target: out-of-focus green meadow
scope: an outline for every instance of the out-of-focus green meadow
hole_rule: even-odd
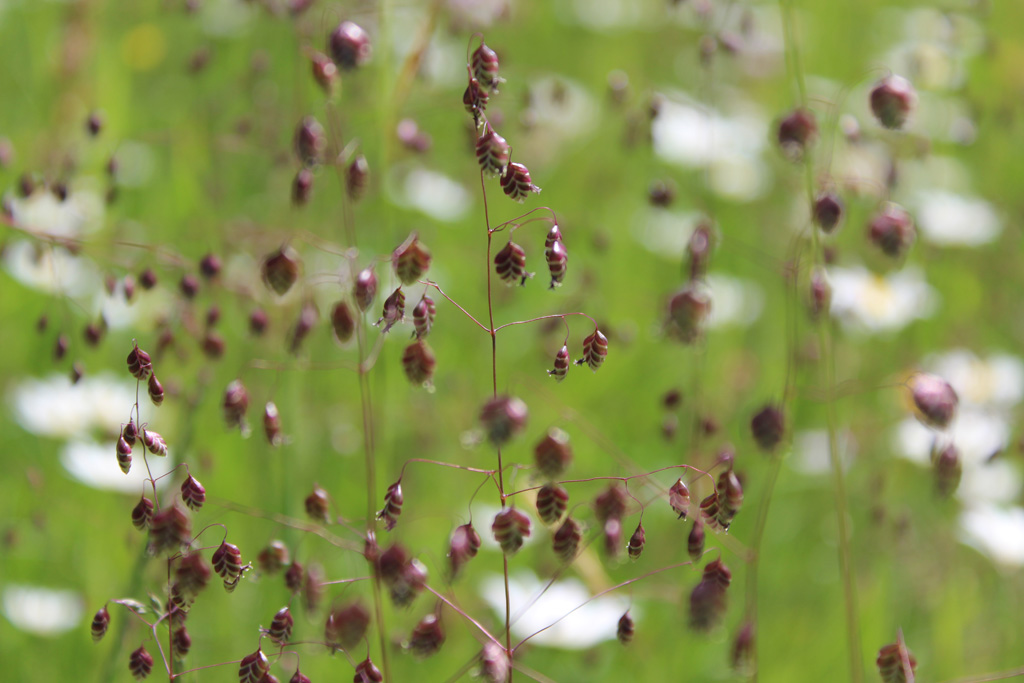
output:
[[[109,599],[162,595],[167,571],[129,521],[140,490],[118,490],[114,442],[135,398],[124,360],[134,340],[152,352],[162,329],[174,330],[175,342],[154,364],[168,397],[158,409],[141,396],[142,419],[166,437],[174,463],[186,462],[210,497],[194,525],[223,524],[248,561],[273,538],[332,580],[368,575],[360,537],[367,508],[357,350],[331,336],[330,306],[349,291],[341,168],[319,166],[308,205],[292,205],[294,127],[309,114],[326,126],[332,155],[354,142],[370,162],[369,192],[353,209],[361,265],[376,260],[382,287],[369,319],[396,285],[389,254],[414,230],[434,254],[428,277],[481,322],[487,321],[486,234],[471,120],[462,103],[467,42],[478,29],[499,55],[505,80],[486,112],[543,191],[516,205],[486,181],[492,226],[540,205],[554,209],[570,256],[565,286],[548,291],[542,222],[515,231],[536,276],[520,289],[494,283],[495,324],[572,311],[589,313],[609,337],[609,355],[598,373],[574,366],[561,384],[546,377],[565,328],[543,323],[508,327],[497,334],[498,388],[527,402],[530,424],[503,452],[506,462],[532,464],[534,445],[552,425],[570,433],[576,457],[569,478],[624,476],[684,463],[708,469],[725,443],[733,444],[746,499],[728,535],[707,535],[733,573],[727,616],[709,635],[688,629],[689,594],[701,576],[697,566],[667,570],[616,592],[636,618],[636,637],[626,648],[614,640],[614,616],[583,612],[584,647],[527,644],[516,660],[553,681],[743,680],[729,665],[733,637],[749,615],[748,554],[772,463],[750,436],[750,419],[764,404],[786,400],[787,434],[761,547],[757,598],[759,678],[765,681],[850,681],[833,483],[824,438],[831,394],[846,462],[852,564],[865,680],[877,680],[874,657],[902,631],[924,682],[1024,667],[1024,470],[1017,426],[1024,386],[1020,183],[1024,177],[1024,5],[1012,2],[796,2],[796,38],[821,136],[810,157],[815,185],[835,187],[847,205],[842,228],[830,237],[836,385],[827,387],[819,338],[807,311],[809,223],[803,169],[777,150],[774,125],[797,104],[798,91],[786,65],[780,9],[774,2],[630,0],[316,2],[294,17],[281,2],[151,0],[147,2],[0,0],[0,134],[13,152],[0,169],[0,190],[15,212],[2,223],[0,455],[0,678],[12,681],[128,681],[127,655],[150,635],[125,609],[112,609],[112,630],[97,644],[88,635],[92,614]],[[399,324],[386,336],[370,376],[377,451],[375,509],[409,457],[494,469],[493,449],[473,442],[481,404],[492,394],[489,335],[434,292],[439,314],[428,340],[438,359],[433,392],[409,385],[400,362],[412,325]],[[258,646],[259,630],[291,596],[280,577],[252,573],[229,595],[213,580],[190,612],[188,668],[239,660]],[[481,475],[416,463],[404,470],[404,512],[392,533],[429,568],[431,586],[444,591],[448,537],[466,520]],[[599,537],[564,575],[595,591],[685,559],[688,529],[641,479],[630,484],[645,503],[646,548],[638,562],[605,559]],[[937,497],[928,461],[929,435],[914,420],[904,383],[918,369],[945,375],[961,396],[960,414],[950,433],[963,453],[963,481],[952,498]],[[407,609],[385,607],[393,681],[446,681],[465,669],[481,648],[480,633],[449,609],[443,615],[449,638],[439,653],[422,661],[397,647],[435,601],[425,592]],[[709,269],[714,316],[702,342],[686,347],[665,334],[667,298],[686,282],[686,239],[701,216],[711,217],[717,237]],[[361,23],[373,38],[373,59],[357,71],[343,71],[331,106],[310,74],[310,57],[343,18]],[[459,605],[498,635],[505,617],[482,594],[502,569],[501,552],[489,541],[452,587]],[[904,263],[884,261],[864,236],[872,213],[890,196],[914,214],[919,234]],[[890,69],[913,81],[921,101],[906,132],[885,132],[870,115],[866,93]],[[273,521],[275,515],[304,519],[303,501],[315,483],[327,490],[345,525],[329,527],[345,548]],[[303,256],[303,279],[285,298],[275,297],[260,281],[260,260],[287,241]],[[547,530],[534,518],[533,542],[509,560],[512,577],[547,579],[558,569]],[[295,599],[296,640],[322,640],[326,606],[370,592],[366,582],[328,586],[320,609],[308,614]],[[315,681],[348,680],[353,665],[320,645],[304,645],[300,668]],[[223,392],[235,377],[249,386],[251,436],[224,427]],[[211,251],[223,258],[223,274],[187,302],[177,285]],[[296,356],[289,352],[288,332],[309,297],[317,302],[321,318]],[[147,267],[160,278],[153,291],[103,293],[103,275],[137,276]],[[224,357],[211,361],[199,349],[207,310],[218,305]],[[71,188],[64,204],[17,192],[23,173]],[[277,403],[287,441],[275,449],[263,438],[260,415],[267,400]],[[472,504],[474,525],[486,538],[499,500],[488,483]],[[416,153],[398,139],[395,126],[406,117],[432,138],[429,150]],[[532,608],[546,624],[574,608],[553,590]],[[582,517],[605,481],[571,485]],[[568,346],[576,359],[591,323],[572,315]],[[669,207],[652,206],[648,189],[657,180],[676,189]],[[258,304],[270,314],[266,336],[250,335],[248,314]],[[82,330],[103,315],[109,327],[96,348],[85,344]],[[233,680],[233,665],[191,673],[185,680]],[[77,257],[31,233],[75,238]],[[505,475],[511,490],[533,486],[529,469]],[[84,121],[95,110],[104,118],[100,135],[88,137]],[[668,470],[652,477],[663,492],[681,473]],[[203,547],[217,547],[223,532],[214,526],[201,537]],[[74,390],[64,380],[77,360],[85,374]],[[290,654],[272,672],[287,681],[295,667]],[[63,361],[52,352],[61,332],[70,342]],[[664,409],[662,396],[676,388],[682,406]],[[627,540],[639,519],[635,509],[623,524]],[[705,416],[720,428],[697,439]],[[117,159],[113,201],[106,165]],[[409,312],[423,290],[408,286]],[[701,40],[718,47],[702,63]],[[71,591],[66,601],[34,589]],[[160,493],[170,501],[183,475]]]

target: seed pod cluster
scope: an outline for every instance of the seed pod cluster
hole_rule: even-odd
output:
[[[555,378],[556,381],[560,382],[565,379],[568,370],[571,364],[571,359],[569,350],[567,345],[563,345],[556,354],[552,370],[548,370],[548,375]]]
[[[516,202],[523,203],[529,193],[540,193],[542,189],[533,183],[529,170],[525,165],[511,161],[506,167],[504,172],[500,177],[500,185],[505,194]]]
[[[188,543],[191,533],[191,520],[178,504],[172,504],[153,515],[149,527],[150,546],[154,554],[166,551],[175,552],[182,546]]]
[[[566,511],[569,498],[568,491],[562,486],[554,483],[550,483],[538,489],[536,503],[538,515],[544,523],[551,524],[558,522]]]
[[[884,683],[906,683],[913,680],[917,664],[916,659],[908,650],[900,637],[897,643],[893,643],[883,646],[879,651],[876,662],[880,675]]]
[[[470,522],[456,528],[451,536],[448,555],[452,580],[458,575],[461,569],[468,561],[476,556],[483,540]]]
[[[130,654],[129,661],[129,670],[136,680],[143,680],[151,673],[154,663],[153,658],[143,645]]]
[[[669,488],[669,504],[673,511],[678,515],[678,519],[685,520],[688,513],[690,501],[690,493],[688,488],[681,478]]]
[[[414,386],[429,385],[432,379],[436,365],[436,358],[430,346],[422,339],[418,339],[406,347],[403,353],[402,360],[403,368],[408,379]]]
[[[400,286],[385,300],[383,307],[382,315],[377,324],[385,323],[382,333],[387,333],[394,324],[404,320],[405,302],[405,295]]]
[[[731,581],[731,571],[719,560],[714,560],[705,566],[702,578],[690,595],[690,627],[698,631],[708,631],[720,622],[726,608],[726,591]]]
[[[407,645],[414,654],[421,657],[428,657],[438,652],[445,641],[446,635],[442,623],[438,614],[432,613],[424,616],[414,628]]]
[[[505,396],[498,396],[487,401],[481,412],[480,419],[488,439],[495,445],[499,447],[524,428],[528,417],[528,410],[526,404],[518,398]]]
[[[239,683],[260,683],[261,679],[268,673],[270,664],[262,649],[258,650],[242,658],[239,667],[238,673]]]
[[[399,606],[407,606],[426,586],[427,574],[425,566],[416,559],[411,557],[404,547],[396,543],[380,554],[375,566],[381,578],[387,586],[393,602]]]
[[[229,593],[233,591],[247,566],[243,567],[241,553],[238,547],[224,540],[211,557],[214,570],[223,580],[225,588]]]
[[[608,341],[606,337],[600,330],[595,328],[594,332],[586,337],[583,342],[583,356],[574,363],[577,365],[588,365],[593,372],[599,369],[607,357],[608,351]]]
[[[553,536],[553,548],[556,554],[561,560],[567,564],[571,562],[575,557],[578,551],[582,538],[582,529],[580,523],[568,516]]]
[[[483,132],[477,140],[476,145],[476,154],[479,165],[484,173],[493,176],[502,174],[509,162],[510,148],[506,140],[495,131],[489,122],[484,124]]]
[[[379,668],[368,658],[356,665],[353,683],[381,683],[384,679],[383,675]]]
[[[365,635],[370,623],[370,615],[367,609],[359,602],[354,602],[345,606],[332,609],[328,614],[326,621],[324,634],[326,643],[331,647],[348,651],[358,645]]]
[[[401,282],[405,285],[413,284],[423,277],[429,268],[431,261],[431,252],[419,240],[417,234],[413,233],[406,241],[395,250],[392,256],[392,261],[395,272]]]
[[[436,305],[433,299],[428,296],[424,295],[414,308],[413,313],[414,334],[419,339],[423,339],[429,334],[436,316]]]
[[[492,533],[506,555],[513,555],[522,547],[525,538],[531,536],[531,523],[529,517],[521,511],[513,507],[506,507],[496,515],[492,524]]]
[[[404,498],[400,480],[389,486],[385,495],[384,506],[377,515],[377,519],[384,521],[386,531],[390,531],[397,525],[397,519],[401,514]]]
[[[617,631],[616,636],[620,643],[627,646],[633,639],[635,631],[635,626],[634,621],[627,610],[620,618],[617,625]]]
[[[306,513],[309,518],[314,521],[323,524],[328,524],[330,521],[330,502],[327,492],[322,488],[315,484],[312,491],[305,499],[304,504]]]
[[[567,251],[562,240],[562,235],[558,226],[554,224],[546,237],[545,246],[545,257],[551,279],[549,288],[553,289],[563,284],[567,269]]]
[[[294,623],[294,620],[287,606],[280,609],[275,615],[267,632],[268,636],[276,642],[283,645],[290,639]]]
[[[103,638],[109,627],[110,621],[110,614],[105,606],[96,612],[91,623],[91,633],[94,641],[98,641]]]
[[[198,480],[196,480],[190,473],[181,486],[181,494],[183,502],[194,511],[198,511],[203,505],[206,499],[206,494],[205,489]]]
[[[785,418],[780,409],[772,405],[767,405],[754,416],[751,421],[751,430],[755,441],[763,451],[770,452],[781,442],[785,429]]]

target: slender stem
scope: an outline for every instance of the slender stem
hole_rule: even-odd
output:
[[[833,390],[835,383],[835,358],[827,317],[822,315],[816,323],[822,363],[825,371],[826,408],[829,443],[829,453],[834,485],[834,504],[838,529],[838,554],[843,585],[850,674],[854,683],[862,683],[864,675],[860,639],[855,587],[852,572],[852,562],[850,548],[850,534],[847,521],[848,507],[843,468],[840,460],[837,430],[837,420]],[[781,0],[781,5],[787,60],[791,76],[796,84],[800,106],[806,108],[808,103],[807,92],[795,30],[794,0]],[[809,207],[814,200],[814,178],[810,155],[806,155],[803,161],[805,190]],[[814,263],[819,266],[823,264],[823,255],[816,228],[812,230],[812,247]]]

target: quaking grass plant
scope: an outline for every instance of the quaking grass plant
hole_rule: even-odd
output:
[[[602,370],[630,340],[583,285],[564,297],[562,287],[589,271],[573,251],[585,232],[545,205],[505,218],[518,203],[537,202],[541,190],[494,107],[506,87],[497,54],[478,33],[468,40],[463,104],[476,161],[483,223],[462,239],[476,254],[473,260],[429,249],[430,231],[369,224],[359,207],[380,199],[394,156],[392,129],[405,150],[421,154],[432,142],[411,120],[394,121],[423,58],[438,8],[392,84],[385,75],[377,89],[360,78],[374,58],[389,67],[391,45],[375,46],[360,22],[345,18],[317,47],[297,30],[295,52],[322,92],[322,112],[295,116],[289,197],[296,213],[317,201],[330,203],[339,226],[318,232],[243,225],[192,266],[184,246],[116,238],[109,288],[130,304],[137,288],[168,292],[175,302],[153,331],[119,339],[137,394],[110,449],[122,472],[146,469],[145,485],[119,522],[142,533],[130,541],[140,552],[126,596],[109,599],[91,620],[92,637],[109,650],[100,681],[166,675],[169,680],[236,676],[241,683],[304,682],[343,671],[355,681],[456,680],[471,673],[491,682],[577,680],[577,672],[535,666],[534,640],[584,606],[611,593],[637,602],[608,621],[629,658],[648,639],[640,613],[656,597],[681,612],[671,628],[699,633],[710,648],[717,634],[729,633],[723,670],[756,680],[763,672],[758,633],[779,624],[758,609],[763,590],[762,545],[802,386],[801,331],[812,329],[817,359],[810,373],[826,414],[849,680],[865,680],[861,611],[851,547],[850,497],[840,456],[834,331],[829,320],[829,237],[844,220],[844,199],[829,179],[828,156],[815,153],[827,131],[831,139],[842,103],[814,103],[806,92],[793,4],[784,0],[781,11],[793,105],[774,127],[777,147],[803,186],[808,223],[799,227],[778,278],[787,293],[783,384],[753,415],[723,426],[702,409],[702,374],[715,295],[707,271],[717,250],[730,248],[713,203],[688,239],[679,286],[666,296],[659,335],[696,369],[689,391],[667,390],[662,399],[665,438],[687,440],[672,463],[652,467],[594,424],[601,419],[568,410],[556,395],[565,382],[586,382],[602,393]],[[358,396],[361,463],[346,462],[344,478],[361,482],[362,501],[315,467],[290,467],[288,453],[311,448],[304,383],[322,372],[343,376],[344,389]],[[936,430],[932,469],[940,494],[956,491],[961,467],[957,447],[946,434],[959,400],[946,379],[922,373],[881,390],[905,390],[921,422]],[[867,242],[896,269],[915,242],[914,220],[905,208],[886,201],[869,221]],[[895,140],[918,104],[912,85],[901,76],[885,74],[870,91],[869,110]],[[254,450],[258,440],[269,453],[244,466],[263,470],[259,492],[246,500],[220,494],[213,483],[228,478],[209,449]],[[553,587],[572,574],[587,577],[591,595],[528,634],[516,635],[516,623],[531,610],[541,610]],[[899,630],[893,643],[881,645],[875,663],[884,681],[914,681],[917,662]],[[519,344],[526,325],[540,329],[547,370],[501,363],[503,349]],[[74,253],[93,246],[88,240],[41,233],[9,209],[4,222],[46,250]],[[232,618],[230,639],[203,625],[239,601],[263,605],[278,600],[258,621]],[[190,426],[212,392],[231,436],[215,438]],[[445,277],[460,268],[476,271],[487,314],[459,301],[482,297],[450,288]],[[492,614],[475,594],[481,571],[500,573],[504,609]],[[514,609],[514,573],[527,567],[544,577],[544,588]],[[708,77],[713,77],[714,52],[730,43],[707,22],[699,46]],[[395,415],[399,400],[388,376],[399,365],[412,393],[408,414]],[[446,361],[488,381],[434,381]],[[461,335],[490,353],[460,360],[447,351]],[[580,444],[605,456],[607,469],[573,466]],[[102,321],[87,323],[83,340],[92,346],[115,339]],[[468,401],[478,407],[451,420],[428,404]],[[266,11],[301,16],[311,2],[261,3]],[[382,136],[379,179],[362,146],[375,134]],[[185,456],[168,474],[153,475],[150,462],[171,453]],[[246,327],[252,339],[232,347],[222,317]],[[464,434],[454,455],[441,435],[442,417]],[[26,175],[20,193],[67,192],[63,179],[40,188]],[[165,398],[186,416],[183,426],[164,428]],[[111,203],[118,197],[116,154],[108,165]],[[91,114],[85,128],[94,139],[103,132],[102,116]],[[376,111],[375,131],[353,113],[363,107]],[[671,189],[651,188],[652,204],[671,202]],[[728,533],[738,519],[751,526],[743,542]],[[54,347],[59,361],[68,353],[69,340],[60,332]],[[387,35],[387,2],[374,17],[381,34]],[[218,365],[234,372],[223,386],[212,381]],[[207,363],[198,372],[189,359],[194,343]],[[732,575],[743,571],[745,596],[737,598]],[[224,653],[217,645],[244,639],[246,648]],[[215,573],[229,597],[212,597]],[[505,312],[525,307],[538,313],[522,318]],[[338,348],[322,354],[328,329]],[[663,549],[652,564],[648,542]],[[399,421],[412,436],[394,437]],[[666,653],[666,672],[680,662]],[[976,679],[1008,678],[1020,670]]]

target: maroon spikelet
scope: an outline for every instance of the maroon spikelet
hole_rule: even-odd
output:
[[[903,207],[888,201],[872,219],[868,226],[868,239],[886,255],[892,258],[901,258],[909,250],[916,238],[916,232],[913,221],[909,213]]]
[[[436,303],[428,296],[424,295],[414,308],[413,313],[413,319],[415,335],[418,339],[423,339],[429,334],[436,316]]]
[[[283,246],[265,258],[261,268],[262,278],[266,285],[280,297],[288,292],[298,279],[300,268],[299,256],[291,247]]]
[[[550,243],[545,249],[545,256],[551,279],[549,288],[554,289],[563,283],[567,269],[567,251],[562,241],[559,239]],[[553,230],[557,230],[557,226]]]
[[[108,629],[110,622],[110,615],[105,605],[95,614],[91,624],[91,633],[94,641],[98,641],[103,638]]]
[[[489,96],[476,78],[470,78],[469,83],[463,95],[463,103],[467,111],[473,115],[476,125],[479,125],[481,117],[486,108]]]
[[[275,615],[267,632],[269,637],[276,642],[283,645],[289,640],[293,629],[294,620],[288,607],[282,607]]]
[[[331,319],[332,326],[336,339],[341,343],[347,343],[351,338],[355,329],[355,319],[349,306],[345,301],[340,301],[332,308]]]
[[[330,523],[329,502],[329,498],[327,492],[321,487],[314,485],[312,492],[306,497],[304,503],[307,516],[314,521],[324,524]]]
[[[916,658],[910,653],[902,639],[902,634],[897,642],[882,647],[879,651],[876,661],[879,672],[884,683],[914,683],[917,663]]]
[[[576,361],[576,365],[588,365],[594,371],[601,367],[608,353],[608,341],[605,335],[599,330],[595,329],[593,333],[585,338],[583,344],[583,356]]]
[[[305,164],[312,165],[319,162],[327,146],[327,138],[323,127],[313,116],[305,116],[297,126],[294,137],[294,150],[300,161]]]
[[[688,488],[681,478],[669,489],[669,504],[673,511],[678,515],[678,519],[685,520],[688,512],[690,501],[690,494]]]
[[[538,490],[536,504],[538,515],[546,524],[555,524],[566,511],[569,495],[565,488],[557,484],[549,483]]]
[[[361,603],[356,602],[343,607],[334,608],[329,613],[325,625],[325,640],[330,647],[348,651],[355,647],[363,638],[368,628],[370,621],[370,614]]]
[[[474,78],[480,83],[482,87],[488,90],[493,94],[497,92],[497,87],[503,80],[498,76],[499,66],[499,60],[495,51],[482,42],[480,46],[472,53],[470,61],[471,70]]]
[[[505,396],[498,396],[487,401],[481,412],[480,419],[489,440],[494,444],[500,446],[524,428],[528,417],[528,410],[526,404],[518,398]]]
[[[552,370],[548,370],[548,375],[555,378],[556,381],[560,382],[565,379],[568,369],[571,364],[570,352],[566,344],[556,354]]]
[[[484,645],[480,657],[480,670],[479,675],[489,683],[506,683],[511,669],[511,665],[508,654],[503,647],[492,641],[487,641]]]
[[[506,507],[496,515],[492,525],[492,531],[496,540],[505,554],[510,555],[514,554],[522,547],[525,538],[530,536],[531,530],[530,518],[524,513],[513,507]]]
[[[439,651],[446,638],[442,623],[438,614],[431,613],[423,617],[414,628],[408,643],[408,647],[415,654],[421,657],[428,657]]]
[[[241,553],[238,547],[224,540],[211,557],[214,570],[224,581],[226,589],[229,583],[236,585],[238,580],[242,574],[243,570]]]
[[[166,507],[152,517],[150,524],[150,544],[155,554],[164,551],[174,552],[187,543],[191,534],[191,521],[186,514],[176,503]]]
[[[319,321],[319,311],[313,300],[307,300],[303,304],[300,310],[299,316],[291,331],[289,347],[292,354],[298,353],[304,340]]]
[[[356,201],[360,199],[365,193],[367,188],[369,177],[369,167],[366,158],[360,154],[353,159],[346,170],[346,192],[351,200]]]
[[[358,664],[355,669],[355,675],[353,679],[353,683],[381,683],[384,678],[382,673],[378,667],[368,658]]]
[[[393,529],[397,523],[397,519],[401,514],[404,498],[401,486],[401,481],[399,480],[388,487],[385,497],[384,506],[377,515],[377,519],[384,521],[385,529],[389,531]]]
[[[890,129],[902,129],[917,103],[917,95],[909,81],[899,75],[889,75],[877,83],[871,91],[869,99],[872,112],[884,127]]]
[[[518,245],[510,241],[494,257],[495,270],[499,277],[508,285],[523,285],[528,277],[532,277],[532,273],[528,273],[525,268],[526,258],[525,251]]]
[[[618,558],[621,552],[622,546],[622,523],[620,518],[615,517],[605,520],[602,530],[603,534],[605,553],[612,558]]]
[[[127,440],[122,435],[118,440],[116,446],[116,455],[119,466],[123,473],[127,475],[130,471],[132,460],[131,454],[132,449]]]
[[[574,559],[578,551],[580,543],[582,539],[582,530],[580,524],[575,520],[568,516],[555,533],[553,537],[553,549],[558,556],[563,562],[568,563]]]
[[[622,487],[616,484],[612,484],[603,492],[596,497],[594,501],[595,514],[598,520],[603,523],[610,519],[621,519],[626,510],[627,495]]]
[[[705,323],[711,310],[711,299],[707,289],[696,282],[692,282],[683,289],[672,296],[669,301],[668,308],[667,331],[673,337],[686,344],[691,344],[701,337]]]
[[[313,172],[308,168],[303,167],[299,170],[293,180],[291,197],[293,205],[298,207],[306,205],[310,198],[313,189],[314,179]]]
[[[181,487],[181,494],[183,501],[188,507],[194,511],[198,511],[203,505],[206,499],[206,494],[205,489],[198,480],[197,480],[190,474],[183,483]]]
[[[452,580],[458,575],[463,565],[476,556],[481,545],[482,539],[470,522],[456,528],[451,536],[448,555]]]
[[[693,526],[688,537],[688,553],[691,559],[696,562],[700,559],[703,554],[705,545],[705,540],[704,523],[698,515],[694,520]]]
[[[691,594],[690,601],[690,627],[698,631],[707,631],[716,626],[724,614],[726,606],[726,591],[731,581],[731,573],[720,560],[714,560],[705,566],[703,576]]]
[[[229,428],[237,427],[244,431],[245,427],[245,416],[249,402],[249,396],[245,386],[240,379],[234,379],[226,388],[223,401],[223,407],[226,423]]]
[[[376,294],[378,285],[377,278],[372,268],[363,269],[358,275],[353,287],[353,298],[358,308],[364,312],[371,306]]]
[[[402,360],[403,368],[408,379],[414,386],[429,385],[433,376],[436,364],[436,358],[430,346],[422,339],[418,339],[407,346],[403,353]]]
[[[186,628],[183,626],[172,631],[172,636],[173,650],[176,658],[183,658],[187,655],[191,648],[192,640]]]
[[[383,307],[382,316],[377,322],[377,326],[384,322],[384,327],[381,333],[387,333],[393,325],[404,319],[405,303],[405,295],[400,286],[385,300]]]
[[[349,70],[354,69],[363,65],[370,59],[372,52],[372,47],[368,33],[360,26],[350,21],[342,21],[329,37],[329,50],[332,57],[339,67]]]
[[[936,490],[941,497],[948,497],[957,490],[962,474],[962,467],[958,448],[952,442],[944,445],[937,444],[933,447],[931,457]]]
[[[141,646],[132,652],[129,658],[129,670],[136,680],[142,680],[146,678],[152,670],[154,662],[153,658],[143,646]]]
[[[629,540],[627,548],[629,556],[632,560],[638,560],[645,546],[646,537],[643,525],[640,522]]]
[[[617,638],[622,645],[627,645],[633,640],[635,629],[634,621],[627,610],[619,619],[617,627]]]
[[[406,241],[393,252],[392,261],[396,274],[403,284],[410,285],[422,278],[429,268],[431,261],[431,252],[419,240],[415,231]]]
[[[303,581],[305,576],[305,568],[299,563],[293,561],[285,572],[284,577],[284,582],[287,588],[293,593],[301,593]]]
[[[268,673],[270,665],[267,658],[260,648],[258,650],[242,658],[239,667],[238,673],[239,683],[260,683],[260,680]]]
[[[140,381],[146,380],[152,371],[152,362],[149,354],[134,344],[132,349],[128,355],[126,360],[130,374]]]
[[[484,173],[490,175],[499,175],[503,173],[509,162],[510,154],[510,147],[506,140],[495,131],[489,123],[485,123],[483,132],[478,139],[476,145],[476,154],[479,165]]]
[[[743,491],[739,480],[731,468],[721,473],[719,477],[716,490],[718,501],[717,521],[723,530],[728,530],[732,521],[742,504],[743,498]]]
[[[268,442],[272,446],[278,446],[282,444],[284,440],[279,412],[274,402],[268,401],[265,407],[263,419],[264,432]]]
[[[765,451],[772,452],[782,439],[785,429],[785,420],[782,411],[775,406],[767,405],[751,419],[751,429],[755,442]]]
[[[311,679],[303,674],[297,669],[289,681],[289,683],[312,683]]]
[[[780,121],[777,132],[777,138],[780,146],[786,157],[793,161],[799,161],[803,159],[807,148],[817,137],[817,124],[813,113],[804,109],[796,109]]]
[[[569,443],[569,435],[564,430],[554,427],[538,442],[534,450],[534,459],[537,470],[540,475],[548,479],[555,479],[562,475],[571,464],[573,456],[571,447]]]
[[[500,184],[506,195],[517,202],[522,203],[530,192],[537,193],[541,193],[541,188],[533,183],[528,168],[522,164],[511,162],[507,166],[500,179]]]
[[[843,204],[838,195],[831,191],[826,191],[817,195],[812,208],[812,216],[815,222],[824,233],[832,233],[838,225],[841,219],[843,212]]]
[[[958,404],[958,397],[955,391],[947,381],[937,375],[922,373],[913,377],[910,383],[911,393],[919,421],[928,426],[942,429],[947,427],[954,417]]]
[[[311,69],[314,79],[327,95],[333,94],[336,88],[338,77],[338,69],[336,64],[327,56],[316,51],[311,57]]]
[[[206,587],[212,574],[210,568],[200,553],[190,552],[180,559],[176,572],[176,586],[185,596],[193,597]]]
[[[274,540],[264,548],[260,552],[257,557],[257,563],[260,571],[269,574],[277,573],[290,563],[290,554],[287,547],[284,543],[278,540]]]
[[[149,377],[147,388],[150,399],[155,406],[160,406],[164,399],[164,388],[157,378],[155,373],[151,373]]]

